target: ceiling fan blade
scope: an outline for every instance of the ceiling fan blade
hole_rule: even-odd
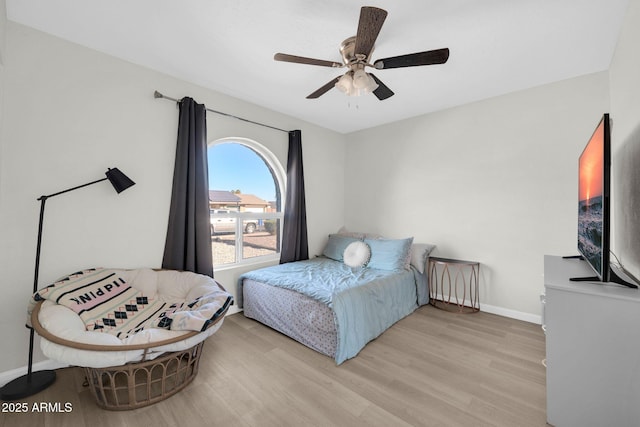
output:
[[[274,60],[279,61],[297,63],[303,64],[323,66],[336,68],[340,68],[344,66],[343,64],[332,61],[321,60],[286,54],[280,53],[276,53],[274,56]]]
[[[449,55],[449,48],[445,48],[441,49],[416,53],[376,60],[373,65],[377,69],[385,69],[416,66],[440,64],[447,62]]]
[[[387,15],[386,11],[382,9],[374,7],[365,7],[367,6],[361,8],[359,23],[356,38],[354,53],[364,55],[366,59],[370,56],[377,38]]]
[[[374,95],[380,100],[384,100],[394,95],[394,92],[390,90],[387,86],[374,75],[370,72],[369,74],[374,80],[378,85],[377,89],[373,91]]]
[[[329,82],[306,97],[308,99],[314,99],[318,98],[333,88],[338,81],[340,77],[336,77],[336,78]]]

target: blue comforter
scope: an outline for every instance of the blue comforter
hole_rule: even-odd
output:
[[[309,260],[289,263],[260,269],[240,275],[238,298],[240,307],[242,307],[242,280],[246,278],[258,281],[273,286],[294,290],[327,305],[333,309],[338,340],[335,358],[337,364],[355,356],[370,341],[378,336],[396,322],[414,311],[418,305],[427,302],[424,297],[427,292],[424,276],[414,270],[389,271],[366,268],[350,268],[343,263],[322,257]]]

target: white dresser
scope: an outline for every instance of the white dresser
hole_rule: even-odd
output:
[[[570,282],[569,277],[581,277],[594,275],[585,261],[545,255],[544,272],[545,294],[543,305],[543,321],[546,332],[547,394],[547,422],[557,427],[620,426],[640,426],[640,291],[613,284],[586,282]]]

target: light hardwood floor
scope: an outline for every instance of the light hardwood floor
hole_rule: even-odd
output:
[[[96,407],[88,389],[82,387],[83,371],[79,368],[59,369],[56,384],[24,401],[72,403],[72,412],[65,413],[0,414],[0,427],[24,427],[218,426],[332,426],[545,426],[545,368],[540,364],[545,355],[545,341],[540,326],[485,313],[453,314],[426,305],[399,322],[365,347],[357,357],[338,366],[330,359],[240,314],[228,316],[220,330],[205,343],[198,376],[187,388],[163,402],[133,411],[115,412],[102,410]]]

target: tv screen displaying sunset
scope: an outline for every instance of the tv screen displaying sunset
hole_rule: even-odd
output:
[[[602,276],[602,250],[604,203],[603,197],[604,173],[604,122],[601,122],[579,159],[579,204],[578,227],[578,248],[581,253],[591,264],[599,275]]]

